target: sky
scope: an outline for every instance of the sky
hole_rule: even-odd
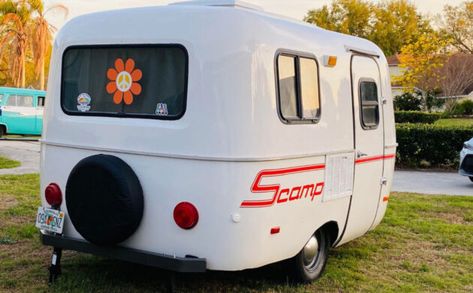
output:
[[[61,11],[57,10],[51,10],[47,16],[52,24],[59,29],[67,20],[79,15],[90,12],[130,7],[157,5],[165,5],[174,2],[181,2],[177,0],[84,0],[45,0],[46,8],[57,3],[65,5],[69,11],[66,19]],[[246,0],[246,2],[260,6],[266,11],[292,18],[302,20],[308,10],[322,7],[325,4],[329,4],[332,0]],[[421,13],[433,16],[440,13],[445,5],[460,5],[464,0],[411,0],[418,8]],[[370,0],[375,3],[380,2],[380,0]]]

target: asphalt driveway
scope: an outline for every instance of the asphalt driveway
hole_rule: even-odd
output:
[[[396,171],[394,177],[392,191],[403,192],[409,192],[427,194],[464,195],[473,196],[473,183],[467,177],[461,176],[457,173],[453,172],[450,173],[444,172],[402,171]]]
[[[39,173],[40,150],[40,146],[39,142],[25,141],[20,141],[0,140],[0,155],[11,159],[16,160],[21,162],[21,166],[16,168],[10,169],[0,169],[0,175],[9,174],[18,174]]]

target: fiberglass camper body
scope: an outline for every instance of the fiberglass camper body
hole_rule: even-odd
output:
[[[55,255],[62,249],[71,249],[186,272],[213,270],[241,270],[289,259],[302,280],[310,280],[319,276],[326,262],[328,246],[337,246],[363,235],[379,224],[385,212],[393,176],[396,146],[392,100],[387,62],[381,50],[369,41],[328,31],[315,26],[274,16],[242,2],[221,0],[102,12],[79,17],[69,22],[58,34],[54,44],[41,154],[41,206],[36,224],[42,229],[43,244],[55,247]]]

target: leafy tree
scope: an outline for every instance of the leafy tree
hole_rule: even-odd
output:
[[[50,11],[60,9],[67,16],[67,9],[62,5],[54,5],[45,11],[42,0],[0,0],[0,84],[11,84],[17,87],[24,87],[27,85],[39,85],[40,90],[45,88],[46,72],[48,68],[52,44],[52,33],[57,29],[49,24],[45,17]]]
[[[44,91],[45,85],[45,78],[46,60],[49,54],[50,55],[52,40],[52,35],[57,29],[48,22],[45,17],[50,10],[61,10],[66,16],[68,11],[66,7],[58,4],[53,6],[46,10],[45,10],[41,0],[29,0],[31,6],[35,13],[35,16],[32,21],[34,25],[34,28],[32,32],[32,41],[35,65],[35,74],[39,79],[40,89]]]
[[[399,57],[400,62],[399,66],[403,69],[403,74],[395,79],[395,82],[400,84],[409,90],[414,90],[415,87],[419,87],[425,90],[436,90],[440,82],[442,77],[439,70],[444,64],[448,58],[447,48],[451,40],[435,32],[431,32],[420,35],[416,42],[407,45],[402,48]]]
[[[317,25],[323,28],[368,39],[376,43],[383,50],[386,55],[392,55],[399,52],[404,45],[415,42],[422,33],[428,32],[432,31],[429,20],[424,18],[417,11],[416,7],[407,0],[392,0],[375,5],[366,0],[334,0],[331,5],[325,5],[319,9],[309,11],[304,20]]]
[[[402,47],[416,41],[422,33],[431,32],[432,30],[429,20],[425,19],[418,13],[415,5],[406,0],[392,0],[388,2],[383,2],[374,8],[374,22],[372,31],[369,39],[381,47],[386,55],[390,56],[400,52]]]
[[[373,6],[370,2],[363,0],[336,0],[332,2],[331,6],[325,5],[320,9],[310,10],[304,19],[304,21],[317,25],[323,28],[343,33],[366,38],[370,35],[371,31],[370,23],[372,22],[373,10]]]
[[[2,28],[0,35],[0,46],[2,49],[0,53],[9,52],[11,60],[11,65],[10,69],[12,73],[14,85],[18,87],[25,87],[26,79],[26,57],[28,42],[28,30],[30,29],[31,21],[31,15],[32,11],[30,5],[25,1],[20,1],[6,0],[1,2],[0,3],[0,14],[3,14],[0,24]]]
[[[452,43],[459,51],[464,53],[473,54],[473,1],[468,1],[457,7],[452,6],[448,5],[444,7],[444,15],[443,19],[441,23],[442,32],[448,35],[452,38],[453,42]]]

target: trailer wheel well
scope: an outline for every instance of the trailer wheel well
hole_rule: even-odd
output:
[[[6,125],[2,124],[0,124],[0,136],[7,134],[7,129]]]
[[[332,221],[325,223],[322,227],[318,228],[321,229],[329,235],[330,242],[330,246],[334,246],[333,245],[336,241],[338,239],[339,229],[337,222],[333,221]]]

